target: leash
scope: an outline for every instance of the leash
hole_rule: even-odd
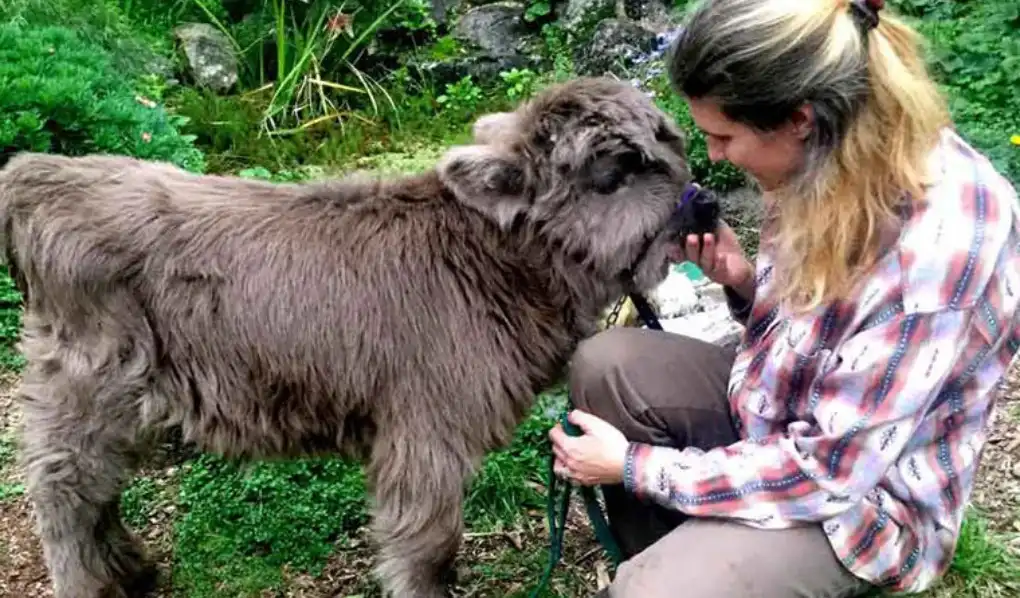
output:
[[[562,557],[562,549],[566,524],[573,484],[565,483],[557,505],[558,484],[560,480],[554,471],[555,455],[550,455],[548,470],[547,516],[550,533],[550,558],[542,578],[529,597],[537,598],[548,585],[553,571]],[[605,515],[600,506],[593,486],[579,486],[578,490],[583,500],[588,517],[598,541],[613,563],[614,568],[618,567],[623,560],[623,555],[612,533]],[[631,293],[618,301],[607,319],[607,327],[613,326],[625,301],[629,297],[644,324],[651,329],[662,330],[662,326],[646,298],[638,293]],[[582,431],[566,417],[574,405],[568,396],[567,405],[560,418],[560,422],[566,434],[573,437],[582,436]]]
[[[547,516],[550,533],[550,558],[545,571],[538,585],[530,594],[530,598],[537,598],[548,585],[553,571],[561,559],[564,533],[573,485],[567,481],[562,491],[557,488],[559,480],[554,471],[555,456],[550,449],[548,473]],[[693,182],[686,186],[674,212],[667,224],[667,231],[671,233],[685,231],[708,232],[700,230],[708,222],[713,230],[719,215],[719,204],[714,194]],[[596,537],[615,567],[619,566],[623,559],[622,553],[610,529],[607,519],[598,502],[594,487],[580,486],[579,490]],[[618,301],[607,318],[607,329],[614,325],[625,302],[628,297],[636,309],[638,317],[649,329],[663,330],[657,316],[648,301],[641,293],[631,291]],[[583,432],[566,418],[574,406],[568,394],[566,408],[559,419],[565,433],[573,437],[581,436]],[[650,238],[639,251],[634,261],[635,265],[641,262],[655,238]],[[631,269],[624,273],[629,280],[633,273]]]

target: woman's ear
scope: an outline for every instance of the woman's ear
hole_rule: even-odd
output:
[[[814,107],[809,103],[805,103],[798,107],[794,112],[790,119],[794,135],[802,141],[806,140],[813,132],[815,124],[815,116]]]

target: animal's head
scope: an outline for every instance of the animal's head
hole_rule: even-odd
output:
[[[646,290],[666,276],[667,243],[676,240],[676,209],[691,178],[683,136],[666,114],[634,86],[606,78],[581,78],[549,88],[512,112],[487,115],[475,122],[474,144],[453,148],[443,157],[438,168],[441,179],[460,200],[487,215],[505,229],[535,232],[550,243],[554,257],[582,266],[604,284],[629,278],[638,290]],[[712,230],[718,213],[717,204],[711,201],[709,206],[691,204],[683,216],[684,226]]]

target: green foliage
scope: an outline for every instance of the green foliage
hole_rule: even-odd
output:
[[[527,22],[534,22],[549,16],[552,12],[551,3],[546,0],[530,0],[526,6],[524,17]]]
[[[424,32],[430,38],[435,32],[435,25],[424,0],[397,0],[385,3],[357,0],[336,3],[331,0],[312,0],[305,2],[282,0],[263,0],[244,2],[243,20],[232,19],[217,13],[215,0],[186,0],[205,12],[205,20],[218,28],[230,41],[241,61],[241,89],[256,89],[268,95],[258,125],[270,132],[289,135],[312,127],[329,124],[345,125],[355,109],[365,109],[377,114],[382,101],[394,110],[395,105],[386,88],[356,66],[357,58],[382,28],[391,27],[410,33]]]
[[[0,503],[16,498],[22,495],[25,489],[23,484],[4,481],[6,474],[14,466],[16,455],[16,446],[14,438],[8,434],[0,434]]]
[[[980,2],[950,2],[943,0],[898,0],[889,3],[917,27],[928,42],[929,57],[934,76],[939,80],[948,97],[952,114],[961,134],[980,151],[988,156],[1013,182],[1020,184],[1020,147],[1011,143],[1010,138],[1020,134],[1020,50],[1020,4],[1013,0],[988,0]]]
[[[360,466],[335,458],[307,458],[294,461],[241,464],[205,454],[183,468],[177,504],[182,515],[177,524],[175,582],[185,595],[218,596],[251,595],[262,589],[279,588],[282,567],[316,574],[326,562],[327,557],[368,521],[365,482]],[[546,483],[548,453],[546,434],[553,421],[548,412],[562,405],[563,395],[549,394],[540,399],[508,448],[486,456],[478,476],[468,484],[465,508],[467,526],[476,530],[511,526],[530,508],[544,508],[544,497],[537,488]],[[135,484],[124,500],[126,516],[137,522],[145,520],[147,500],[150,504],[157,490],[144,480]]]
[[[316,173],[322,170],[318,168],[312,168],[305,170],[293,170],[287,169],[275,172],[273,172],[263,167],[259,166],[242,170],[237,173],[241,178],[244,178],[274,182],[299,182],[314,178]]]
[[[532,96],[535,91],[539,77],[535,72],[530,69],[522,69],[514,68],[509,71],[504,71],[499,74],[506,87],[506,95],[509,100],[515,103]]]
[[[483,96],[483,92],[470,75],[466,75],[456,82],[446,85],[445,93],[436,98],[437,102],[447,110],[454,112],[458,117],[466,119],[476,112]]]
[[[176,558],[175,583],[189,596],[234,596],[252,594],[263,588],[276,588],[281,581],[281,567],[285,565],[301,570],[318,571],[332,551],[336,541],[365,522],[364,506],[365,486],[360,468],[336,458],[306,459],[284,462],[262,462],[245,465],[205,454],[185,467],[181,477],[178,507],[183,514],[176,527]]]
[[[135,529],[139,529],[146,524],[159,502],[161,491],[160,487],[152,477],[140,476],[133,479],[129,487],[123,492],[121,500],[121,512],[125,522]]]
[[[990,581],[1020,587],[1020,557],[1009,550],[1001,540],[990,533],[986,517],[976,507],[970,507],[962,524],[957,550],[949,570],[961,579],[965,590],[970,591]]]
[[[325,127],[287,136],[266,135],[258,126],[264,99],[252,96],[218,96],[209,92],[187,89],[177,93],[170,103],[176,113],[186,116],[189,120],[182,131],[197,136],[196,142],[207,150],[208,172],[232,172],[258,166],[272,171],[289,170],[308,165],[320,165],[331,171],[343,170],[367,156],[388,153],[412,153],[424,146],[445,146],[465,138],[471,128],[464,120],[470,117],[457,110],[442,109],[436,99],[438,95],[428,82],[411,76],[404,67],[390,74],[391,94],[399,110],[387,110],[374,119],[359,118],[347,123],[346,127]],[[488,97],[481,97],[476,105],[479,113],[496,107]]]
[[[32,28],[47,27],[56,24],[76,32],[81,38],[98,46],[109,53],[117,71],[132,76],[144,74],[157,66],[161,58],[171,53],[172,41],[166,33],[175,18],[194,16],[181,13],[178,8],[182,2],[175,0],[172,10],[168,12],[166,3],[154,0],[65,0],[4,0],[0,5],[0,22]]]
[[[24,358],[14,347],[19,338],[22,322],[21,294],[17,289],[13,280],[8,274],[5,267],[0,272],[0,369],[9,370],[18,370],[24,364]],[[0,465],[2,465],[3,457],[2,447],[0,447]]]
[[[77,155],[96,153],[122,154],[147,159],[168,161],[193,171],[201,171],[204,165],[203,153],[193,145],[193,137],[180,134],[178,128],[184,120],[139,97],[131,83],[113,68],[105,51],[82,39],[74,32],[61,27],[27,28],[6,24],[0,26],[0,147],[6,157],[17,151],[30,151]]]

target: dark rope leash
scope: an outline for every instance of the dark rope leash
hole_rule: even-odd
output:
[[[678,235],[684,232],[692,232],[700,235],[715,230],[720,214],[720,205],[715,194],[692,181],[685,188],[675,210],[666,226],[668,234]],[[550,558],[540,583],[531,594],[531,598],[537,598],[548,585],[553,571],[561,559],[564,535],[573,483],[565,482],[562,490],[558,489],[559,480],[554,471],[555,456],[550,449],[548,474],[547,516],[550,533]],[[611,531],[607,520],[599,504],[594,487],[580,486],[579,490],[596,537],[616,568],[623,560],[623,555]],[[638,317],[649,329],[663,330],[658,318],[648,301],[641,293],[631,291],[617,302],[607,319],[607,328],[613,326],[627,298],[631,300],[637,312]],[[574,406],[568,395],[566,408],[559,420],[565,433],[573,437],[581,436],[583,432],[566,418]],[[650,238],[637,254],[632,268],[625,273],[626,278],[630,278],[635,268],[644,258],[655,238]]]
[[[565,482],[562,491],[557,488],[559,480],[554,470],[555,455],[550,455],[548,472],[547,517],[550,532],[550,558],[540,583],[531,594],[531,598],[537,598],[548,585],[553,571],[561,559],[565,528],[573,485]],[[616,567],[623,561],[623,555],[611,531],[607,520],[599,504],[594,487],[586,486],[579,486],[578,490],[585,505],[587,514],[597,539]],[[642,322],[650,329],[663,330],[659,320],[645,297],[638,293],[628,294]],[[560,422],[566,434],[573,437],[582,436],[582,430],[568,420],[568,414],[573,408],[573,402],[568,398],[567,406],[560,418]],[[616,305],[607,320],[608,325],[612,326],[625,300],[623,297]]]

